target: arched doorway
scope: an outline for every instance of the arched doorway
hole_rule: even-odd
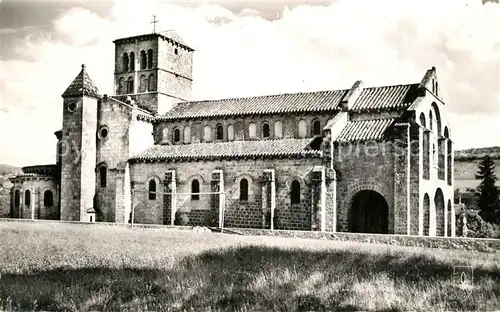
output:
[[[352,201],[349,224],[349,231],[357,233],[371,233],[388,234],[388,205],[384,197],[376,191],[368,190],[364,190],[359,192],[353,197]]]
[[[423,235],[425,236],[429,236],[430,230],[430,199],[428,194],[427,193],[424,195],[423,206]]]
[[[435,209],[436,215],[436,236],[444,236],[444,228],[445,222],[444,218],[445,212],[445,207],[444,198],[442,190],[439,187],[436,191],[434,198]]]

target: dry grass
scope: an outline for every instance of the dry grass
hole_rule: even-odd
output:
[[[0,310],[26,310],[113,311],[118,310],[193,311],[343,311],[366,310],[378,311],[491,310],[500,308],[500,255],[444,250],[411,248],[357,243],[231,235],[157,229],[135,229],[97,225],[90,226],[71,224],[45,223],[0,223]],[[453,274],[453,265],[471,264],[474,268],[474,285],[471,291],[457,288]]]

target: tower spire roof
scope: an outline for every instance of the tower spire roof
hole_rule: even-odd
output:
[[[68,87],[62,95],[63,98],[75,96],[82,96],[84,95],[98,97],[99,93],[98,89],[90,78],[86,70],[85,64],[82,64],[82,68],[80,72]]]

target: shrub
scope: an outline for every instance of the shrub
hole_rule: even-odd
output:
[[[483,220],[477,211],[472,210],[468,210],[457,216],[456,221],[456,236],[463,236],[463,213],[467,214],[466,215],[467,237],[476,238],[500,238],[500,226],[491,224]]]
[[[184,226],[189,224],[189,217],[187,213],[185,212],[183,212],[177,211],[175,214],[174,224],[176,225],[180,225]]]

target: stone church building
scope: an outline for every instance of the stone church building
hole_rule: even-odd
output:
[[[351,232],[436,236],[455,236],[455,215],[453,209],[453,146],[450,126],[446,117],[446,105],[441,96],[435,67],[426,71],[420,81],[414,83],[379,87],[368,87],[358,80],[348,89],[198,101],[190,101],[194,51],[173,32],[168,35],[153,33],[115,40],[114,95],[101,95],[89,76],[84,66],[62,95],[63,129],[55,132],[58,140],[56,164],[25,167],[22,174],[12,178],[11,213],[12,218],[73,220],[88,222],[167,224]]]

